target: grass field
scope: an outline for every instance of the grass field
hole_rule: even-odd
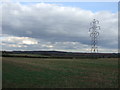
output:
[[[53,59],[27,58],[3,57],[2,61],[3,67],[3,73],[2,77],[3,81],[2,82],[3,88],[117,88],[118,86],[118,59],[116,58],[111,58],[91,59]]]

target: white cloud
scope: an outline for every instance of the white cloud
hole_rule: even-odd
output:
[[[99,20],[100,21],[101,31],[100,29],[99,46],[102,48],[110,48],[115,49],[117,48],[118,40],[118,26],[117,28],[118,21],[118,17],[117,19],[118,14],[105,11],[103,12],[98,12],[94,13],[91,11],[87,11],[79,8],[67,7],[66,7],[50,4],[41,3],[32,5],[25,5],[18,3],[5,3],[2,5],[3,11],[3,19],[2,23],[3,29],[3,34],[6,34],[14,36],[14,38],[12,37],[7,38],[6,42],[5,43],[17,42],[19,44],[24,44],[29,45],[33,44],[32,48],[34,49],[38,47],[38,44],[40,49],[56,49],[63,50],[61,49],[68,50],[78,50],[78,47],[81,51],[83,48],[83,51],[88,49],[90,44],[90,40],[88,30],[90,26],[89,24],[91,20],[95,18]],[[42,42],[41,46],[37,42]],[[52,43],[50,44],[46,43],[48,42]],[[59,42],[59,44],[56,43]],[[87,46],[86,47],[86,48],[83,47]]]
[[[3,37],[2,38],[2,43],[7,43],[11,44],[9,43],[16,44],[21,44],[19,45],[25,44],[23,45],[27,44],[25,45],[34,44],[38,44],[38,41],[32,38],[28,37],[23,37],[9,36],[5,37],[7,36]]]

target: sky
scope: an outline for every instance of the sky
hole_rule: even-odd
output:
[[[90,52],[91,46],[91,41],[89,29],[91,26],[90,27],[90,23],[94,18],[98,20],[99,20],[100,24],[97,26],[101,26],[101,30],[97,31],[101,34],[98,38],[98,46],[99,52],[108,52],[112,53],[114,52],[118,52],[118,7],[118,3],[116,2],[47,2],[43,3],[35,2],[36,3],[30,2],[32,3],[26,2],[6,2],[8,3],[3,3],[1,7],[0,5],[0,10],[2,7],[2,15],[0,11],[0,17],[3,17],[2,18],[1,22],[2,26],[0,29],[2,29],[1,40],[2,38],[1,46],[2,44],[2,50],[23,50],[21,51],[30,50],[54,50],[58,51],[79,52]]]
[[[86,10],[91,10],[92,12],[105,11],[109,11],[113,13],[119,12],[118,11],[118,2],[46,2],[44,3],[52,4],[56,4],[61,6],[70,7],[75,7],[80,8]],[[28,5],[32,4],[35,4],[39,2],[21,2],[21,4],[26,4],[24,5],[30,4]]]

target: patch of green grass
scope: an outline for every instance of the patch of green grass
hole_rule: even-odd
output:
[[[3,88],[63,88],[61,87],[68,88],[113,88],[118,87],[118,60],[117,58],[105,59],[81,59],[49,59],[31,58],[21,58],[3,57]]]

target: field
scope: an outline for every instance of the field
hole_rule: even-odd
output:
[[[118,59],[116,58],[109,58],[91,59],[61,59],[37,58],[26,58],[20,57],[22,58],[12,57],[3,57],[2,62],[3,67],[2,68],[3,71],[2,80],[3,78],[2,82],[3,88],[117,88],[118,86]]]

